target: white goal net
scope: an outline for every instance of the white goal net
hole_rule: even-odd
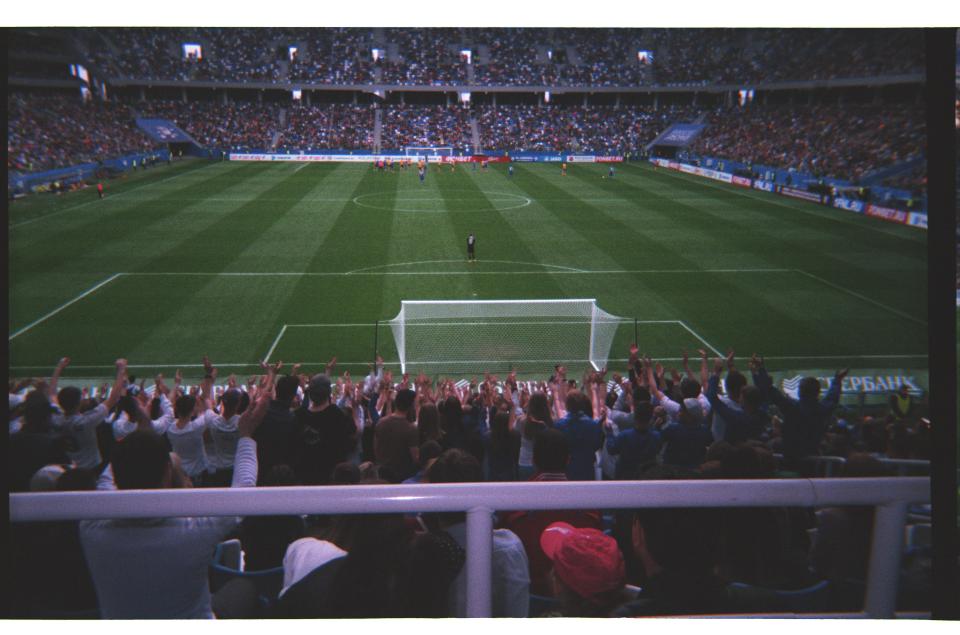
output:
[[[558,364],[590,363],[597,370],[605,366],[619,325],[632,322],[599,309],[594,299],[564,299],[560,300],[477,300],[451,301],[403,301],[399,315],[389,322],[397,348],[402,372],[459,372],[479,374],[484,371],[545,368]]]
[[[440,161],[445,157],[453,157],[453,148],[448,146],[409,146],[404,148],[404,155],[423,159],[430,162],[435,162]]]

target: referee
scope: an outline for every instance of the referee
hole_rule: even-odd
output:
[[[468,262],[475,262],[476,260],[475,250],[476,244],[476,239],[473,233],[469,233],[467,240],[467,248]]]

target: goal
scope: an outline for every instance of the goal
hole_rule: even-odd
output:
[[[455,372],[478,373],[488,370],[543,369],[558,364],[590,363],[597,370],[605,366],[619,325],[631,321],[608,313],[598,307],[595,299],[486,300],[403,301],[398,315],[389,322],[396,344],[402,372]]]
[[[442,157],[453,157],[453,148],[449,146],[411,146],[409,147],[404,147],[404,155],[414,157],[423,157],[426,161],[436,162],[442,160]]]

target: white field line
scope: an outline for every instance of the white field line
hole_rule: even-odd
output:
[[[897,354],[883,355],[838,355],[764,356],[764,360],[790,361],[795,360],[861,360],[890,359],[927,359],[928,353],[912,355]],[[169,368],[203,368],[203,364],[193,363],[176,364],[168,363],[158,364],[130,364],[127,368],[138,369]],[[259,368],[261,362],[250,362],[246,363],[218,363],[214,365],[219,368]],[[543,362],[556,363],[557,361],[590,363],[587,359],[573,360],[562,359],[538,360],[521,359],[509,361],[516,363],[524,363]],[[111,364],[99,365],[71,365],[70,369],[81,370],[114,369],[115,365]],[[50,363],[33,366],[9,366],[10,370],[50,369]],[[338,361],[337,366],[368,366],[369,361]],[[308,361],[296,362],[308,366],[324,366],[329,363],[329,359],[321,361]],[[656,361],[667,362],[682,362],[682,357],[655,357]],[[467,360],[459,363],[503,363],[505,360]],[[609,358],[607,362],[628,362],[629,358]],[[385,366],[400,366],[400,362],[386,361]],[[431,362],[435,364],[450,363],[452,362]]]
[[[47,314],[15,332],[9,336],[8,342],[31,329],[75,303],[93,293],[102,287],[113,281],[122,275],[121,273],[116,273],[69,301],[61,305]]]
[[[465,262],[461,259],[451,260],[438,260],[418,261],[380,265],[353,270],[347,273],[347,275],[370,271],[376,269],[405,266],[428,264],[455,263],[460,263]],[[507,264],[512,264],[538,266],[579,273],[589,273],[585,270],[571,267],[556,265],[518,261],[498,260],[488,260],[484,262]]]
[[[687,178],[682,174],[669,169],[664,169],[657,172],[680,179],[688,183],[692,183],[736,194],[759,201],[775,205],[820,218],[848,225],[853,225],[853,223],[847,222],[844,217],[838,215],[822,214],[783,202],[772,198],[776,194],[768,193],[770,198],[763,196],[759,193],[732,185],[728,188],[712,182],[704,177]],[[866,229],[894,237],[920,242],[890,231],[886,231],[881,227],[876,227],[866,223],[855,227]],[[839,213],[843,210],[834,210]]]
[[[714,347],[702,337],[699,335],[683,321],[677,321],[680,325],[688,331],[709,348],[719,356],[721,357],[725,356],[721,352]]]
[[[108,194],[103,200],[95,199],[48,214],[8,226],[8,229],[14,229],[42,220],[91,205],[97,203],[102,203],[106,201],[111,201],[121,197],[126,197],[130,194],[188,174],[193,174],[213,164],[213,162],[196,169],[179,173],[159,180],[141,184],[119,193],[115,194]],[[149,200],[146,198],[128,197],[134,200]]]
[[[274,341],[267,353],[262,361],[265,363],[267,362],[287,329],[287,325],[285,324],[280,331]]]
[[[445,271],[383,272],[359,270],[344,272],[126,272],[121,275],[138,276],[214,276],[237,277],[332,277],[355,276],[433,276],[476,275],[614,275],[637,274],[692,274],[715,273],[792,273],[795,269],[767,268],[731,268],[729,269],[647,269],[625,270],[574,270],[514,271]],[[558,266],[529,263],[538,266]],[[459,260],[452,260],[451,262],[466,262]],[[405,263],[410,265],[420,263]]]
[[[797,269],[795,271],[828,286],[886,310],[892,313],[926,327],[927,322],[897,309],[839,285],[836,284],[803,270]]]
[[[562,324],[577,325],[585,325],[590,324],[586,317],[577,321],[573,320],[561,321],[527,321],[506,319],[493,321],[465,322],[425,322],[424,325],[435,326],[458,326],[481,325],[554,325]],[[369,322],[367,323],[326,323],[304,324],[286,324],[285,328],[319,328],[332,327],[336,328],[345,327],[376,327],[375,323]],[[680,322],[676,320],[639,320],[638,324],[675,324]],[[616,321],[623,324],[634,324],[634,319],[622,318]],[[414,321],[407,319],[407,324],[419,325]],[[381,320],[382,325],[390,324],[388,320]],[[613,320],[606,320],[605,323],[609,323]]]
[[[304,163],[293,170],[294,173],[298,172],[304,168],[310,163],[306,162]]]

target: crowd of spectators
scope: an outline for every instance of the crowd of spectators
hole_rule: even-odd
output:
[[[281,131],[277,149],[281,151],[294,151],[314,149],[373,149],[374,112],[371,106],[347,105],[335,105],[313,106],[300,105],[286,110],[286,124]]]
[[[272,146],[274,134],[280,129],[278,105],[249,102],[237,102],[221,103],[201,101],[188,102],[157,100],[137,103],[136,107],[141,116],[170,119],[202,145],[222,149],[245,150],[266,150]]]
[[[594,85],[601,86],[734,84],[871,77],[922,72],[924,64],[921,31],[914,29],[609,29],[405,28],[385,29],[381,37],[371,28],[190,28],[142,28],[99,28],[94,38],[79,32],[92,63],[114,76],[144,80],[305,81],[333,84],[369,83],[377,79],[370,49],[375,45],[394,52],[382,63],[383,83],[432,86],[471,82],[466,64],[460,58],[460,47],[472,49],[476,83],[483,85]],[[278,51],[285,44],[301,47],[285,77],[278,62]],[[205,48],[202,60],[184,59],[183,43],[199,43]],[[638,50],[653,54],[649,64],[638,62]],[[38,39],[23,32],[16,37],[35,44]],[[60,36],[58,48],[70,49],[65,36]],[[544,59],[547,49],[555,52],[553,60]],[[487,50],[484,59],[477,57],[482,46]]]
[[[467,66],[461,57],[456,45],[460,42],[460,31],[456,29],[388,29],[386,35],[387,40],[395,44],[397,48],[399,59],[387,59],[382,65],[381,81],[386,84],[409,85],[432,85],[464,84],[468,81]]]
[[[868,172],[920,156],[925,148],[925,118],[923,109],[882,106],[821,106],[799,108],[779,107],[759,107],[722,109],[712,113],[708,128],[695,142],[694,149],[701,154],[726,158],[750,164],[797,170],[820,177],[832,177],[856,182]]]
[[[450,107],[438,106],[400,106],[390,105],[383,109],[383,115],[381,131],[381,147],[398,149],[409,146],[450,146],[456,148],[463,148],[473,145],[470,110],[457,106]]]
[[[590,370],[575,378],[561,365],[547,381],[521,381],[512,373],[471,382],[393,375],[379,358],[365,377],[337,376],[335,357],[319,375],[281,374],[283,363],[261,364],[265,375],[244,381],[223,377],[206,356],[201,385],[187,388],[178,370],[170,387],[162,375],[137,382],[125,360],[118,360],[112,389],[104,385],[97,396],[73,386],[58,387],[71,359],[62,358],[49,379],[11,380],[8,476],[12,491],[89,490],[504,481],[556,482],[592,480],[744,479],[816,476],[808,457],[826,453],[846,459],[845,476],[887,476],[883,458],[928,458],[930,435],[920,398],[904,386],[891,395],[887,411],[872,419],[838,406],[846,370],[837,371],[825,394],[817,377],[803,378],[794,397],[776,387],[757,354],[742,371],[732,352],[711,362],[702,350],[698,369],[684,355],[680,368],[667,368],[632,347],[622,374]],[[83,613],[106,618],[268,617],[452,617],[465,615],[465,514],[310,517],[199,517],[14,526],[14,604],[21,618]],[[577,617],[782,611],[773,590],[804,589],[823,579],[830,583],[829,610],[858,610],[862,605],[872,523],[870,514],[849,508],[796,509],[775,507],[741,509],[497,512],[492,551],[493,616],[519,617],[542,614]],[[278,580],[269,593],[248,577],[211,589],[206,572],[218,542],[238,537],[248,569]],[[916,610],[930,586],[922,577],[904,576],[899,601]],[[40,581],[56,563],[57,581]]]
[[[288,77],[289,81],[299,81],[324,84],[368,84],[375,80],[374,69],[370,47],[370,35],[367,30],[355,28],[313,29],[299,34],[298,43],[302,42],[305,50],[298,49],[296,58],[289,63]]]
[[[22,93],[9,93],[7,101],[7,165],[9,170],[26,171],[38,171],[103,160],[127,153],[152,150],[156,145],[134,125],[133,116],[127,107],[121,104],[92,100],[84,102],[78,97],[54,96],[39,96]]]
[[[666,129],[671,123],[690,120],[696,113],[695,109],[687,107],[641,108],[618,108],[610,106],[582,106],[578,107],[556,106],[485,106],[478,109],[477,119],[482,147],[487,149],[554,152],[588,150],[603,154],[622,154],[639,149]]]

